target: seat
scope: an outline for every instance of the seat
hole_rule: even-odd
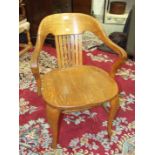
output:
[[[46,102],[46,108],[47,118],[50,125],[52,129],[53,137],[52,147],[56,148],[57,143],[58,139],[59,119],[61,112],[69,112],[82,110],[97,106],[102,104],[107,101],[110,101],[110,105],[111,105],[108,118],[108,124],[107,129],[109,137],[110,138],[112,134],[112,122],[115,116],[119,106],[118,97],[119,89],[117,84],[115,80],[115,72],[125,60],[127,56],[126,52],[121,48],[110,40],[106,35],[99,22],[94,18],[88,15],[83,14],[79,13],[64,13],[58,14],[50,15],[44,18],[41,22],[39,26],[37,40],[36,44],[31,60],[31,68],[34,76],[36,80],[38,91],[38,95],[42,95],[43,98]],[[118,54],[118,60],[112,65],[112,69],[109,73],[97,67],[88,65],[83,65],[82,50],[82,34],[86,31],[91,31],[97,36],[109,47]],[[40,76],[38,64],[39,56],[41,50],[45,39],[48,34],[54,35],[55,39],[57,55],[58,63],[58,68],[55,69],[41,76]]]
[[[49,102],[51,105],[57,108],[66,108],[71,109],[79,107],[80,108],[98,104],[96,103],[100,103],[103,101],[107,101],[115,96],[118,92],[118,88],[116,82],[104,71],[103,70],[96,67],[90,66],[78,66],[74,67],[66,68],[62,71],[60,68],[60,70],[56,70],[48,73],[42,78],[42,94],[47,103]]]

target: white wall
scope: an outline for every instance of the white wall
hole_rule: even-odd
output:
[[[95,15],[97,19],[100,19],[98,20],[102,22],[103,20],[104,6],[104,1],[106,0],[92,0],[92,10],[94,11],[94,15]]]
[[[105,0],[92,0],[92,9],[94,10],[94,14],[99,15],[103,15],[104,1]]]

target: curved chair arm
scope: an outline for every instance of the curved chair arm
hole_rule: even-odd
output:
[[[108,42],[106,43],[105,44],[115,52],[119,55],[119,57],[116,61],[112,66],[112,68],[110,72],[110,76],[114,78],[115,74],[117,70],[124,62],[127,58],[127,54],[124,49],[123,49],[116,44],[114,43],[108,38]]]
[[[34,51],[33,51],[30,64],[32,72],[35,78],[37,85],[37,89],[38,95],[41,95],[41,80],[39,70],[39,63],[38,61],[40,53],[41,50],[45,39],[45,36],[41,36],[40,33],[37,37],[37,40]]]
[[[101,25],[100,24],[96,24],[98,25],[98,31],[95,32],[95,35],[96,33],[98,37],[110,48],[119,55],[119,57],[117,61],[112,65],[112,70],[110,72],[110,76],[114,78],[115,74],[117,70],[121,65],[127,58],[127,54],[124,49],[123,49],[109,39],[106,34],[103,30]]]

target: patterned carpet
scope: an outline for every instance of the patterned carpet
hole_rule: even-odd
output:
[[[20,108],[20,130],[19,134],[20,138],[19,141],[20,145],[19,147],[20,155],[134,155],[134,138],[135,128],[134,124],[135,112],[134,99],[135,101],[134,90],[134,62],[130,60],[127,60],[118,71],[116,74],[116,79],[118,83],[120,90],[120,108],[118,112],[117,116],[113,124],[113,130],[114,132],[111,141],[109,142],[106,129],[107,123],[107,111],[109,111],[109,104],[108,102],[99,107],[79,112],[74,112],[70,114],[64,114],[61,116],[60,123],[59,140],[58,149],[55,151],[51,149],[52,137],[52,132],[49,127],[46,117],[45,112],[45,104],[42,98],[37,96],[36,91],[36,83],[30,69],[30,64],[31,52],[24,54],[20,59],[20,100],[19,104]],[[96,50],[91,51],[87,50],[90,46],[101,43],[97,40],[92,37],[88,35],[87,39],[84,39],[84,47],[85,51],[83,53],[84,60],[84,64],[93,65],[97,66],[106,70],[110,70],[111,65],[117,58],[117,56],[109,53]],[[57,66],[56,51],[52,47],[46,46],[41,50],[40,61],[40,72],[43,74],[51,70]]]

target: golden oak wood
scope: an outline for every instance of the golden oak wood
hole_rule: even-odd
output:
[[[114,118],[115,118],[117,111],[119,107],[119,96],[117,95],[111,100],[110,105],[110,110],[108,118],[108,134],[109,138],[111,138],[112,132],[112,123]]]
[[[96,19],[90,16],[84,14],[76,13],[64,13],[62,14],[56,14],[45,17],[41,22],[39,26],[37,40],[34,52],[33,53],[31,61],[31,67],[37,83],[38,91],[38,95],[42,95],[47,104],[47,116],[51,127],[53,132],[53,148],[56,148],[58,133],[58,123],[59,117],[61,112],[68,112],[86,109],[96,106],[106,101],[111,101],[111,108],[109,113],[108,122],[108,133],[110,138],[112,131],[112,122],[116,114],[119,105],[118,98],[118,92],[119,92],[117,84],[114,79],[114,76],[117,69],[124,61],[128,57],[125,51],[114,43],[107,37],[100,24]],[[119,59],[113,64],[111,72],[109,73],[99,68],[93,66],[89,66],[83,65],[82,56],[82,33],[85,31],[91,31],[96,35],[108,46],[115,51],[119,55]],[[55,36],[56,46],[58,61],[58,68],[40,77],[38,65],[38,61],[39,55],[45,39],[48,34],[51,34]]]
[[[52,147],[55,148],[56,148],[58,137],[58,129],[59,125],[58,127],[59,123],[59,117],[61,113],[60,114],[61,111],[55,108],[53,108],[48,105],[46,105],[46,110],[48,121],[51,127],[53,132],[52,131],[53,140]]]
[[[96,104],[100,104],[104,101],[107,101],[114,97],[115,97],[118,92],[118,87],[116,83],[110,76],[108,73],[101,69],[93,66],[79,65],[81,66],[76,66],[62,69],[58,69],[48,73],[43,76],[42,81],[42,93],[43,97],[47,103],[50,103],[50,105],[56,108],[63,110],[75,109],[84,107],[95,106]]]

